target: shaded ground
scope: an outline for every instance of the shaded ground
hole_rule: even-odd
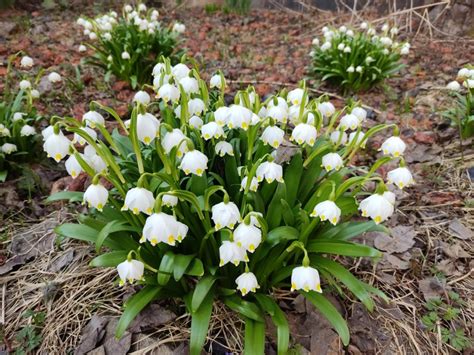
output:
[[[375,265],[360,259],[351,270],[381,288],[391,299],[390,305],[380,303],[372,315],[342,294],[334,298],[334,302],[349,321],[352,337],[348,352],[352,354],[383,353],[447,353],[455,351],[443,342],[439,331],[428,332],[420,320],[428,311],[425,306],[426,299],[433,295],[444,297],[450,291],[456,291],[466,303],[451,325],[471,335],[474,316],[472,305],[474,204],[473,178],[474,156],[472,141],[464,142],[463,157],[456,131],[440,117],[440,111],[451,101],[442,89],[462,65],[474,62],[474,41],[467,39],[431,39],[420,35],[411,41],[413,50],[407,59],[407,67],[399,77],[389,80],[386,86],[357,96],[363,103],[373,108],[368,125],[391,120],[399,124],[404,138],[409,144],[407,160],[418,184],[400,194],[397,214],[389,222],[393,240],[378,234],[368,234],[360,238],[386,252],[383,259]],[[3,339],[6,348],[11,349],[16,344],[15,335],[31,321],[21,315],[29,308],[45,314],[46,318],[39,329],[42,336],[40,351],[75,350],[80,354],[99,347],[96,353],[121,353],[146,349],[161,354],[171,351],[165,345],[173,341],[176,347],[188,337],[189,318],[183,317],[181,305],[167,305],[168,311],[158,306],[141,317],[143,327],[134,327],[119,345],[112,341],[114,319],[119,313],[121,300],[133,290],[117,288],[112,282],[116,272],[112,270],[92,270],[86,265],[95,252],[87,246],[64,241],[59,248],[54,245],[54,234],[50,231],[58,222],[70,217],[64,211],[50,216],[34,226],[38,233],[32,233],[30,228],[18,230],[20,221],[27,219],[15,215],[5,222],[0,233],[5,249],[0,251]],[[255,83],[260,95],[288,86],[305,77],[310,43],[324,25],[336,18],[334,14],[322,13],[299,15],[290,12],[261,10],[244,17],[220,14],[209,15],[200,10],[187,10],[177,14],[165,14],[166,18],[177,18],[186,24],[186,45],[208,75],[221,68],[234,87]],[[65,77],[75,75],[74,66],[80,63],[82,56],[76,51],[81,39],[79,28],[72,25],[78,14],[69,11],[61,12],[41,11],[30,15],[24,12],[5,12],[0,15],[0,21],[16,24],[6,38],[0,41],[0,60],[16,50],[25,50],[45,67],[52,66]],[[125,115],[133,92],[120,82],[106,83],[90,69],[81,66],[80,81],[84,86],[68,82],[58,94],[44,95],[43,108],[53,106],[57,114],[80,116],[87,108],[88,102],[93,99],[117,108],[120,114]],[[280,303],[287,311],[292,330],[293,342],[300,353],[324,354],[344,352],[336,335],[314,309],[287,293],[279,293]],[[235,351],[242,349],[242,340],[236,335],[243,326],[239,320],[217,305],[210,337],[212,351],[222,351],[223,346]],[[5,247],[25,256],[15,271],[8,270],[15,253],[9,254]],[[369,147],[367,157],[376,153],[381,137]],[[344,101],[335,93],[333,103],[343,107]],[[312,82],[316,94],[326,89]],[[70,184],[67,179],[57,184],[55,188]],[[185,352],[184,343],[175,352]],[[168,314],[163,318],[153,316],[157,314]],[[97,316],[84,328],[93,315]]]

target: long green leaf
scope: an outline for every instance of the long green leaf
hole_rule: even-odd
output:
[[[208,331],[210,319],[211,318],[213,301],[213,293],[210,291],[202,301],[199,308],[191,313],[192,317],[191,324],[190,349],[190,355],[200,355],[203,349]]]
[[[260,309],[256,304],[243,300],[237,296],[230,296],[222,299],[225,304],[230,308],[243,316],[254,320],[258,322],[264,322],[264,318],[262,313]]]
[[[345,347],[349,344],[350,336],[349,330],[346,322],[343,317],[339,314],[338,310],[333,306],[329,300],[328,300],[322,295],[313,291],[308,292],[300,291],[301,294],[307,299],[325,316],[335,329],[339,335]]]
[[[142,310],[153,300],[157,297],[162,289],[161,287],[151,286],[146,286],[134,295],[126,302],[125,306],[125,310],[118,322],[115,334],[117,338],[121,338],[123,334],[129,325],[138,314]]]
[[[318,257],[310,257],[311,262],[314,267],[325,269],[329,273],[339,280],[362,302],[370,312],[374,307],[374,302],[371,297],[371,296],[364,286],[353,274],[338,263],[332,260],[326,258]]]
[[[190,264],[193,260],[195,256],[193,255],[187,255],[177,254],[179,255],[175,255],[173,267],[173,274],[175,281],[179,281],[188,268]]]
[[[267,243],[272,247],[282,242],[284,242],[298,239],[299,235],[299,231],[293,227],[287,226],[282,226],[273,229],[268,232],[267,237],[265,241]]]
[[[69,200],[69,202],[73,202],[82,201],[84,192],[76,191],[62,191],[53,194],[48,197],[45,201],[47,203],[63,200]]]
[[[316,239],[310,242],[309,242],[306,248],[309,253],[318,253],[323,254],[323,253],[356,257],[381,257],[382,253],[376,249],[365,245],[342,241],[336,240],[322,240]]]
[[[261,294],[255,294],[254,296],[262,309],[264,309],[271,317],[273,322],[277,328],[277,347],[278,355],[283,355],[288,352],[289,340],[289,329],[288,322],[283,311],[282,311],[278,305],[270,296]]]
[[[176,255],[171,252],[167,252],[163,257],[161,260],[157,277],[158,284],[163,286],[167,284],[170,278],[173,271],[175,256]]]
[[[210,292],[213,285],[216,280],[217,279],[211,276],[205,276],[197,284],[193,294],[191,305],[192,312],[196,312],[199,308],[204,300],[207,294]]]
[[[92,259],[89,265],[93,267],[114,267],[121,263],[122,262],[127,259],[128,252],[124,250],[120,250],[122,251],[115,251],[103,254]]]
[[[265,323],[261,322],[255,321],[249,318],[245,318],[245,335],[244,354],[249,355],[257,355],[264,354],[265,346]]]

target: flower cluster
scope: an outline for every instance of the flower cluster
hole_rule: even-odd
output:
[[[446,89],[448,89],[452,95],[456,97],[455,106],[444,112],[443,115],[448,118],[451,119],[452,123],[458,126],[462,138],[468,138],[474,136],[474,66],[469,65],[460,69],[457,74],[456,80],[450,82],[446,85]]]
[[[29,160],[37,156],[39,137],[36,126],[41,118],[37,113],[33,103],[40,97],[39,91],[35,88],[38,78],[32,80],[32,69],[34,66],[34,59],[28,56],[24,56],[19,60],[20,66],[20,76],[16,83],[10,70],[7,72],[5,85],[0,102],[0,182],[6,179],[8,171],[11,170],[11,162],[15,161],[15,164]],[[53,84],[57,83],[61,81],[61,76],[55,72],[51,72],[48,76],[49,81]],[[14,55],[9,58],[9,68],[11,68],[13,62],[18,56]]]
[[[83,28],[83,34],[88,37],[88,46],[95,52],[89,62],[102,68],[107,72],[115,75],[122,80],[127,81],[135,88],[139,84],[147,83],[154,63],[152,59],[160,56],[173,57],[175,61],[183,54],[176,51],[180,36],[185,30],[185,26],[180,23],[175,23],[169,27],[165,27],[159,20],[159,12],[154,9],[148,9],[145,4],[139,4],[135,7],[124,5],[121,16],[114,11],[97,17],[93,19],[79,18],[76,23]],[[79,52],[87,52],[87,47],[83,43],[78,47]]]
[[[367,112],[358,103],[338,110],[324,98],[311,99],[303,82],[298,88],[262,99],[252,87],[236,92],[232,105],[224,102],[226,81],[222,73],[216,73],[207,84],[196,70],[182,63],[172,65],[167,59],[153,67],[153,94],[140,90],[134,97],[131,117],[124,121],[111,109],[92,102],[93,111],[86,112],[81,122],[71,117],[54,118],[44,133],[46,153],[57,161],[67,158],[66,167],[73,179],[83,172],[93,178],[82,198],[90,208],[90,218],[101,222],[59,226],[56,231],[63,235],[95,241],[98,250],[105,246],[113,250],[94,259],[92,265],[117,267],[121,284],[138,282],[147,286],[128,302],[137,302],[144,292],[170,294],[185,298],[190,312],[210,312],[213,298],[218,297],[228,306],[254,321],[262,322],[261,312],[279,312],[278,306],[267,293],[274,287],[285,287],[300,292],[318,307],[327,307],[331,313],[337,312],[324,298],[319,272],[337,280],[342,267],[326,255],[377,256],[379,251],[347,241],[354,236],[353,227],[360,231],[383,230],[379,225],[395,212],[395,196],[386,185],[403,188],[413,183],[413,179],[403,160],[406,146],[399,136],[397,126],[384,124],[363,130]],[[383,155],[369,168],[352,166],[352,159],[374,134],[387,129],[394,133],[379,147]],[[389,172],[386,181],[376,173],[377,168],[393,160],[400,161],[400,167]],[[201,348],[205,338],[192,333],[190,350],[194,353]],[[120,129],[110,133],[107,129],[107,118],[117,119]],[[358,212],[370,221],[354,222],[351,217]],[[372,192],[367,190],[368,182],[376,182],[377,188]],[[365,299],[371,289],[362,287],[364,295],[354,292]],[[67,138],[66,131],[74,135],[74,141]],[[97,138],[100,131],[105,141]]]
[[[313,47],[310,53],[312,60],[312,72],[323,80],[339,86],[346,90],[358,91],[368,89],[399,71],[403,66],[399,63],[401,55],[408,55],[411,45],[407,42],[400,42],[396,39],[399,31],[396,27],[390,28],[388,24],[384,24],[379,30],[363,21],[359,31],[343,26],[336,28],[323,27],[323,39],[315,38],[313,42]]]

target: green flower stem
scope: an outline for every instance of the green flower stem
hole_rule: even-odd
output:
[[[304,229],[300,235],[299,240],[304,245],[306,245],[307,241],[309,236],[317,226],[319,222],[319,219],[317,218],[313,218],[309,225]]]
[[[139,173],[142,174],[144,173],[144,169],[143,160],[142,158],[140,146],[137,133],[137,108],[134,108],[132,111],[130,129],[130,138],[132,145],[134,151],[136,156]]]

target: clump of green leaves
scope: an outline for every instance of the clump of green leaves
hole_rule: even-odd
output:
[[[466,349],[471,345],[471,341],[465,332],[461,316],[462,307],[466,306],[466,304],[461,298],[459,294],[453,291],[449,291],[445,298],[437,297],[431,299],[426,302],[424,306],[427,312],[421,319],[422,324],[426,327],[427,330],[440,335],[443,342],[451,346],[458,351],[462,351]]]
[[[25,355],[30,353],[41,344],[42,340],[41,331],[43,327],[46,316],[44,312],[36,312],[30,309],[28,309],[23,315],[24,318],[30,318],[31,323],[23,327],[16,335],[15,339],[18,343],[18,344],[15,350],[15,355]]]
[[[474,136],[474,66],[469,65],[459,70],[456,80],[448,83],[446,87],[455,98],[454,106],[443,113],[445,117],[449,118],[454,125],[458,126],[461,138],[468,138]]]
[[[360,25],[361,32],[342,26],[337,29],[324,27],[322,40],[315,38],[310,56],[312,57],[311,74],[341,88],[345,91],[351,91],[355,92],[369,89],[398,72],[404,66],[400,62],[401,56],[409,53],[410,43],[397,41],[398,28],[394,27],[389,28],[388,24],[383,25],[379,33],[365,22]]]
[[[9,57],[5,85],[0,97],[0,182],[5,181],[10,172],[20,172],[22,164],[26,163],[39,158],[41,151],[39,148],[41,141],[40,135],[36,133],[37,127],[42,119],[34,105],[35,100],[39,97],[39,91],[33,88],[38,82],[43,71],[41,69],[35,77],[31,78],[30,66],[21,65],[23,70],[13,73],[13,62],[18,58],[19,53]],[[22,63],[32,63],[32,59],[28,57],[22,57]]]
[[[118,78],[131,84],[132,88],[148,83],[156,58],[163,56],[170,58],[172,62],[177,62],[184,52],[178,49],[180,42],[180,35],[185,31],[185,26],[179,23],[166,27],[158,20],[159,15],[157,10],[149,9],[143,3],[134,8],[129,5],[125,6],[120,17],[114,10],[94,19],[79,18],[77,23],[84,28],[84,34],[90,38],[88,45],[94,52],[93,56],[87,59],[88,63],[105,69],[107,81],[112,73]],[[79,50],[86,52],[86,48],[82,45]]]

